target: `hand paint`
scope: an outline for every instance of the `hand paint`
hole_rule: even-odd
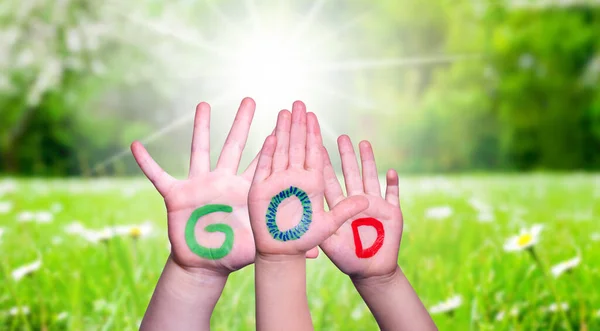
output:
[[[374,218],[360,218],[353,221],[351,225],[353,233],[354,240],[356,251],[356,256],[360,258],[369,258],[375,255],[382,246],[384,241],[384,236],[385,236],[383,224],[378,220]],[[359,226],[371,226],[375,228],[377,233],[377,237],[373,244],[369,248],[365,249],[363,248],[358,229]]]
[[[233,209],[231,206],[218,204],[209,204],[196,209],[191,215],[186,224],[185,231],[185,236],[186,242],[191,251],[202,258],[213,260],[220,259],[226,256],[231,250],[233,246],[234,236],[233,230],[229,225],[221,223],[207,225],[204,229],[207,232],[221,232],[225,234],[225,239],[220,248],[208,248],[200,245],[195,238],[195,227],[200,218],[206,215],[216,212],[222,212],[231,213]]]
[[[282,191],[273,197],[268,207],[266,215],[266,224],[270,234],[272,235],[274,239],[281,241],[297,240],[307,231],[312,220],[312,207],[311,202],[306,192],[296,187],[292,186],[289,188]],[[301,202],[303,209],[302,217],[299,223],[294,227],[288,230],[281,232],[276,223],[276,216],[279,205],[286,199],[291,197],[292,195],[297,197]]]

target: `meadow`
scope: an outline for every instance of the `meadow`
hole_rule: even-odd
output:
[[[401,178],[401,201],[405,226],[398,262],[442,330],[600,330],[600,174],[526,174],[486,175],[482,174]],[[132,330],[137,328],[169,252],[164,205],[160,197],[146,179],[0,179],[0,330]],[[322,254],[315,261],[308,261],[308,297],[316,330],[377,330],[376,323],[349,280]],[[231,275],[212,319],[213,330],[254,330],[253,270],[250,266]],[[520,241],[532,241],[528,248],[509,250],[506,240],[537,224],[542,226],[540,234],[521,233]],[[552,271],[552,266],[573,259],[570,263]]]

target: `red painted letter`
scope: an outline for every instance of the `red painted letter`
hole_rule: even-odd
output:
[[[357,257],[362,258],[369,258],[375,255],[382,246],[384,239],[384,228],[382,223],[378,220],[374,218],[361,218],[352,222],[351,226],[352,228],[356,250]],[[371,226],[375,228],[377,232],[377,237],[373,244],[368,249],[363,249],[358,229],[359,226]]]

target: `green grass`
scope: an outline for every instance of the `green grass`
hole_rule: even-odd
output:
[[[401,178],[401,199],[405,222],[399,263],[427,308],[456,294],[462,296],[463,304],[451,313],[433,315],[440,330],[557,330],[565,328],[565,316],[572,330],[600,330],[600,242],[592,240],[594,233],[600,233],[600,176],[580,174],[562,175],[487,175]],[[0,193],[0,201],[11,201],[14,205],[10,212],[0,215],[0,227],[6,229],[0,240],[0,329],[91,330],[124,330],[137,328],[169,252],[166,231],[165,211],[160,197],[144,179],[126,180],[15,180],[15,191]],[[315,328],[321,330],[362,330],[377,329],[374,320],[347,277],[342,274],[322,255],[317,260],[308,262],[308,295]],[[249,267],[231,276],[211,321],[214,330],[254,330],[253,269]],[[136,241],[126,237],[92,245],[78,236],[65,233],[64,226],[75,220],[91,228],[122,224],[138,224],[150,219],[155,225],[153,235]],[[527,251],[508,253],[503,250],[504,241],[524,227],[536,223],[545,225],[535,250],[545,267],[541,269]],[[45,224],[17,222],[17,215],[24,210],[48,210],[56,203],[62,204],[62,211],[55,212],[53,222]],[[581,254],[582,262],[578,267],[556,279],[547,276],[550,265]],[[17,282],[12,279],[11,272],[17,267],[39,258],[43,261],[39,270]],[[478,222],[478,213],[469,202],[474,197],[492,207],[494,221]],[[425,218],[427,208],[448,205],[454,213],[448,218],[438,220]],[[569,303],[565,314],[543,312],[542,308],[556,301]],[[12,316],[6,312],[13,306],[29,306],[30,314]],[[496,320],[497,312],[509,310],[519,304],[519,315]],[[68,318],[57,321],[56,315],[67,311]]]

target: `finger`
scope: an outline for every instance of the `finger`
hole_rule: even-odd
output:
[[[323,160],[322,149],[323,146],[319,123],[317,118],[314,113],[311,112],[307,114],[307,134],[306,157],[306,169],[320,171],[322,171],[324,166]]]
[[[306,138],[306,106],[300,101],[295,101],[292,110],[291,127],[289,153],[289,167],[303,168],[305,160]]]
[[[318,247],[315,247],[306,252],[306,258],[313,259],[317,258],[319,254],[319,250]]]
[[[347,135],[343,135],[338,138],[338,147],[342,163],[342,169],[347,192],[348,196],[360,194],[364,193],[364,191],[356,156],[350,139]]]
[[[346,198],[333,207],[329,213],[328,213],[336,229],[330,233],[334,233],[341,225],[361,212],[368,208],[369,202],[367,198],[363,196],[352,196],[347,198]]]
[[[277,139],[274,135],[269,135],[266,139],[260,153],[256,169],[253,180],[253,183],[261,182],[265,180],[271,174],[273,157],[275,150]]]
[[[328,205],[330,209],[338,203],[344,198],[343,192],[330,159],[330,157],[325,147],[323,145],[322,149],[322,153],[324,160],[324,169],[323,169],[325,185],[325,197]]]
[[[189,175],[189,177],[192,177],[202,173],[210,172],[210,105],[202,101],[196,108],[192,141]]]
[[[360,154],[362,166],[362,177],[364,189],[365,193],[371,195],[381,197],[381,189],[378,176],[374,155],[372,147],[370,143],[366,140],[360,142],[359,147]]]
[[[255,103],[253,99],[249,98],[244,98],[241,103],[230,131],[225,143],[217,164],[217,169],[232,173],[237,173],[238,166],[247,140],[250,127],[255,110]]]
[[[287,110],[283,110],[279,113],[276,127],[275,132],[277,139],[277,144],[273,161],[273,172],[283,171],[283,170],[287,169],[288,164],[289,152],[290,136],[291,124],[291,120],[292,114]]]
[[[134,141],[131,146],[131,150],[133,155],[141,170],[152,183],[161,195],[165,196],[176,181],[176,180],[168,174],[154,161],[145,148],[139,141]]]
[[[397,172],[393,169],[389,169],[386,175],[387,186],[386,189],[386,194],[385,198],[387,202],[395,206],[399,206],[399,181]]]
[[[258,162],[258,161],[260,154],[260,150],[255,157],[253,159],[244,172],[242,173],[242,177],[250,181],[251,181],[254,175]],[[271,133],[271,135],[273,135],[275,131],[274,129]]]

